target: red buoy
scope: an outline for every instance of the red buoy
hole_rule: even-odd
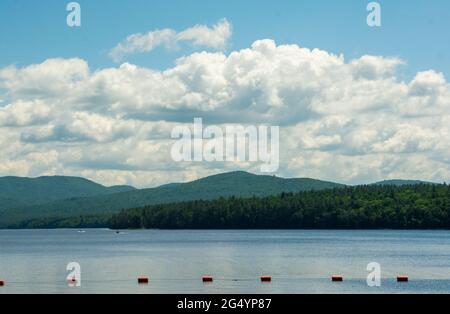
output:
[[[271,276],[262,276],[260,277],[261,281],[262,282],[271,282],[272,278]]]
[[[147,277],[138,277],[138,284],[148,284],[149,282],[149,278]]]
[[[203,282],[213,282],[213,277],[211,276],[203,276],[202,279]]]
[[[343,277],[340,275],[332,275],[331,280],[334,282],[341,282],[343,281]]]
[[[397,282],[408,282],[409,279],[408,276],[404,275],[399,275],[401,276],[397,276]]]
[[[4,286],[5,285],[5,281],[1,280],[0,281],[0,286]]]

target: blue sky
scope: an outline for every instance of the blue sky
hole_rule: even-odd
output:
[[[255,0],[168,0],[164,1],[124,0],[80,0],[82,27],[69,28],[66,23],[66,0],[0,0],[0,174],[21,176],[66,175],[82,176],[107,185],[128,184],[144,187],[178,181],[186,181],[220,172],[242,170],[260,173],[260,162],[179,162],[170,155],[174,140],[170,133],[178,126],[192,127],[193,118],[202,117],[205,125],[215,125],[224,128],[230,124],[280,126],[279,169],[273,174],[287,177],[309,177],[352,184],[399,178],[428,180],[439,182],[450,181],[450,0],[381,0],[382,26],[373,28],[366,24],[368,0],[314,1],[286,0],[273,1]]]
[[[409,76],[420,70],[433,69],[444,71],[448,77],[450,69],[450,17],[450,2],[445,0],[424,1],[410,1],[406,0],[382,1],[382,28],[369,28],[366,24],[366,7],[368,0],[333,1],[329,0],[301,1],[297,0],[265,1],[250,0],[212,1],[198,0],[194,1],[176,0],[167,1],[123,0],[80,0],[82,11],[82,28],[67,28],[65,6],[69,1],[53,0],[32,1],[24,0],[1,0],[0,5],[0,38],[2,45],[0,52],[0,67],[11,64],[22,65],[41,62],[50,57],[80,57],[88,61],[92,69],[111,66],[112,62],[107,56],[110,49],[130,34],[164,28],[180,30],[196,24],[210,25],[225,17],[233,26],[233,35],[228,50],[236,50],[247,47],[257,39],[272,38],[279,44],[294,43],[304,47],[323,49],[338,54],[343,52],[347,59],[369,54],[400,57],[408,62],[408,67],[403,70]],[[162,68],[170,66],[176,57],[190,52],[186,49],[170,52],[157,49],[151,53],[131,56],[127,61],[143,66]]]

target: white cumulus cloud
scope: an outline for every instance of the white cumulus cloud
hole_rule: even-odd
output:
[[[259,163],[177,163],[170,159],[171,131],[174,126],[191,124],[194,117],[202,117],[205,124],[215,124],[221,127],[234,123],[258,125],[259,124],[280,125],[280,168],[277,174],[291,177],[306,176],[348,183],[362,183],[391,178],[412,178],[442,182],[450,179],[450,89],[450,85],[439,69],[418,72],[409,80],[400,79],[397,73],[398,66],[407,66],[405,61],[395,57],[366,55],[352,60],[320,49],[310,49],[293,44],[280,46],[271,39],[257,40],[249,47],[226,54],[222,52],[197,52],[178,59],[173,67],[160,70],[125,63],[119,66],[93,70],[81,59],[53,59],[19,68],[11,65],[0,70],[0,98],[4,100],[0,105],[0,139],[2,143],[0,158],[2,174],[30,175],[55,174],[83,175],[106,184],[126,183],[141,186],[191,179],[208,174],[238,169],[259,172]],[[196,34],[206,30],[199,26],[176,34],[195,42]],[[217,47],[222,42],[211,37]]]

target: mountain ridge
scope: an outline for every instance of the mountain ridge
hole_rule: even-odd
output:
[[[34,178],[8,177],[0,177],[0,228],[23,220],[50,217],[65,217],[107,214],[113,214],[123,209],[134,208],[152,205],[197,200],[210,200],[234,196],[239,197],[261,197],[289,192],[297,192],[311,190],[318,190],[347,187],[343,184],[308,178],[284,178],[271,175],[259,175],[243,171],[235,171],[211,175],[191,181],[182,183],[171,183],[152,188],[137,189],[130,186],[118,186],[106,187],[102,185],[81,177],[50,176]],[[28,182],[33,181],[46,183],[38,191],[50,193],[50,201],[45,202],[44,198],[35,196],[36,192],[26,194],[23,200],[5,197],[4,183],[7,179]],[[56,192],[47,190],[49,181],[59,181]],[[62,189],[75,186],[75,190],[57,194]],[[373,184],[381,184],[388,181],[381,181]],[[396,181],[413,182],[409,180],[398,180]],[[9,202],[10,206],[4,206]]]
[[[22,220],[36,218],[58,216],[93,215],[108,213],[114,213],[122,209],[174,202],[194,200],[208,200],[231,196],[242,197],[257,197],[278,194],[285,192],[294,192],[307,190],[326,189],[346,186],[338,183],[305,178],[296,178],[288,179],[266,175],[258,175],[242,171],[231,172],[218,174],[183,183],[174,183],[146,189],[137,189],[115,193],[103,194],[92,196],[73,196],[69,198],[53,200],[46,203],[34,203],[30,205],[10,207],[10,208],[0,207],[0,226]]]
[[[110,194],[125,191],[130,191],[136,188],[129,186],[115,186],[107,187],[85,178],[69,176],[43,176],[31,178],[14,176],[7,176],[5,177],[0,177],[0,210],[5,208],[14,208],[22,206],[42,204],[54,201],[67,199],[75,197],[87,197],[105,194]]]

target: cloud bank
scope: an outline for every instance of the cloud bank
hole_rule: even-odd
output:
[[[202,117],[205,124],[227,125],[231,123],[280,125],[280,175],[312,177],[348,183],[361,183],[390,178],[414,178],[441,182],[450,178],[450,86],[443,74],[433,70],[419,72],[409,81],[398,80],[397,69],[406,63],[401,59],[381,56],[365,56],[352,60],[318,49],[310,49],[294,45],[277,45],[273,40],[258,40],[248,48],[225,54],[221,52],[199,52],[178,59],[173,67],[161,71],[125,63],[117,67],[92,70],[83,59],[53,59],[20,68],[13,66],[0,69],[0,113],[0,174],[31,176],[53,174],[81,175],[108,184],[133,184],[139,186],[150,186],[168,182],[187,180],[217,172],[240,169],[258,172],[259,163],[177,163],[170,160],[171,130],[175,125],[192,124],[194,117]],[[191,29],[183,38],[197,38]],[[211,40],[219,45],[223,42]]]

